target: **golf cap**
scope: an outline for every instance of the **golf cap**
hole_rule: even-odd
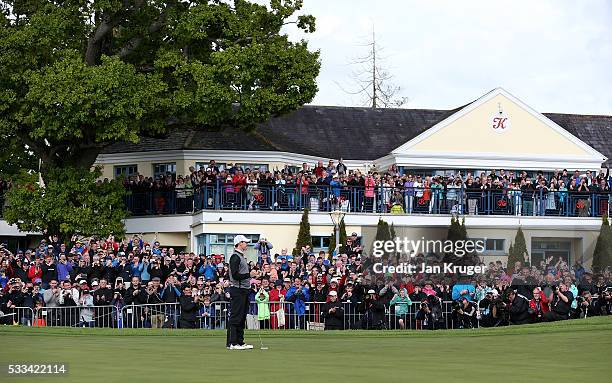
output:
[[[248,238],[243,235],[238,235],[234,237],[234,246],[237,246],[240,242],[244,242],[249,243],[250,241]]]
[[[367,293],[370,294],[375,294],[375,290],[371,289],[369,289]]]
[[[331,296],[337,296],[337,292],[333,290],[331,291],[330,291],[328,295]]]

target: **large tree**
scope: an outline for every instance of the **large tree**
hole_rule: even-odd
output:
[[[271,0],[268,6],[241,0],[228,1],[124,0],[0,0],[0,138],[17,140],[17,146],[41,159],[41,175],[47,185],[61,180],[62,169],[79,173],[90,170],[102,148],[119,141],[137,142],[142,136],[159,136],[188,125],[208,129],[250,129],[269,118],[289,112],[312,100],[317,90],[315,81],[320,69],[318,52],[309,51],[305,41],[291,42],[282,29],[289,23],[306,32],[314,31],[314,16],[298,15],[303,0]],[[15,193],[11,206],[27,204],[30,199],[22,193]],[[21,212],[18,222],[33,222],[36,217],[24,215],[28,209]],[[44,190],[32,184],[27,190],[44,198]],[[117,218],[104,208],[96,213],[111,219]],[[53,200],[42,204],[45,209]]]
[[[596,243],[593,255],[592,264],[592,270],[597,273],[603,273],[607,267],[612,267],[612,228],[610,227],[609,220],[607,215],[603,215],[601,228]]]

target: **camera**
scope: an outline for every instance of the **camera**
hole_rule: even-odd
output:
[[[464,307],[463,306],[460,301],[453,301],[451,305],[452,311],[455,312],[460,310]]]
[[[551,288],[553,292],[557,292],[559,290],[559,286],[557,285],[552,285]]]

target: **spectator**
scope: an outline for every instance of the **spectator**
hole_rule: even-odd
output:
[[[536,287],[533,291],[533,297],[529,303],[529,313],[531,317],[531,321],[534,323],[543,321],[544,315],[550,311],[548,299],[540,287]]]
[[[336,291],[329,291],[329,301],[322,306],[321,315],[324,321],[325,325],[325,330],[340,330],[344,329],[344,309],[342,304],[338,300],[338,295]]]
[[[525,324],[530,323],[531,319],[528,311],[529,307],[529,300],[525,296],[518,294],[514,289],[510,289],[507,294],[507,298],[509,302],[510,323],[516,325]]]
[[[375,290],[369,289],[364,297],[363,302],[360,303],[358,307],[358,312],[362,313],[361,324],[361,328],[370,330],[373,329],[383,329],[385,325],[383,320],[384,316],[384,306],[378,299]]]
[[[407,320],[411,310],[412,302],[405,288],[399,289],[399,294],[396,293],[390,302],[390,306],[394,307],[395,317],[395,324],[394,328],[405,329]]]
[[[305,318],[306,302],[309,301],[310,297],[309,289],[302,286],[302,281],[300,277],[295,277],[293,286],[288,289],[285,296],[285,300],[293,304],[289,307],[290,316],[289,314],[290,321],[289,328],[296,328],[305,329]],[[295,320],[295,323],[291,323],[291,320]]]
[[[261,267],[264,263],[268,264],[272,264],[271,251],[273,247],[272,243],[268,241],[265,237],[261,237],[259,241],[254,245],[254,248],[257,252],[258,258],[257,265]]]
[[[552,295],[549,299],[551,303],[550,306],[550,311],[543,316],[545,321],[556,321],[569,319],[569,314],[574,297],[565,284],[562,283],[558,286],[554,286]]]

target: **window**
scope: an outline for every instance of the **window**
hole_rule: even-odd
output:
[[[246,163],[235,163],[236,167],[240,167],[245,171],[248,169],[253,170],[266,171],[270,170],[268,164],[264,164]]]
[[[138,165],[120,165],[114,167],[114,178],[118,178],[121,176],[129,177],[138,173],[137,166]]]
[[[501,255],[505,254],[505,239],[483,238],[469,238],[470,240],[475,241],[485,241],[485,248],[483,253],[486,255]]]
[[[316,254],[320,251],[322,250],[326,252],[326,254],[329,249],[330,241],[331,237],[329,236],[312,236],[313,252]]]
[[[234,250],[233,239],[238,234],[230,234],[220,233],[218,234],[209,234],[199,235],[197,238],[197,245],[198,253],[211,254],[221,254],[225,256],[226,260],[228,260]],[[245,256],[250,260],[257,260],[257,253],[254,248],[254,246],[259,240],[260,234],[244,234],[251,241],[248,248],[245,253]]]
[[[153,174],[155,179],[159,178],[161,175],[165,175],[168,173],[173,174],[171,175],[176,175],[176,163],[156,163],[158,164],[153,164]]]
[[[485,244],[485,251],[488,252],[502,252],[504,251],[504,247],[505,241],[504,239],[486,239]]]

